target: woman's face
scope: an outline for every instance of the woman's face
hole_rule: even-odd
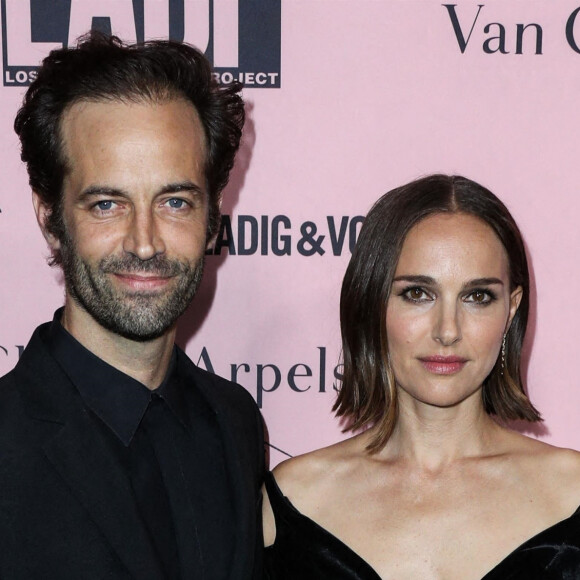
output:
[[[521,287],[510,292],[508,257],[504,247],[491,228],[478,218],[465,214],[436,214],[421,221],[410,230],[404,242],[387,307],[386,323],[390,360],[400,395],[405,393],[417,401],[439,407],[455,406],[477,392],[497,360],[502,341],[521,299]]]

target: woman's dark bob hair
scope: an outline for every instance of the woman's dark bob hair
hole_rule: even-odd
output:
[[[484,382],[482,394],[485,411],[503,420],[541,421],[541,417],[524,392],[520,371],[521,352],[527,324],[529,307],[529,273],[523,241],[516,223],[503,203],[491,191],[462,176],[431,175],[390,191],[378,200],[367,215],[343,281],[340,308],[344,371],[342,386],[334,407],[337,416],[349,418],[348,430],[357,430],[376,425],[377,431],[367,450],[372,453],[382,448],[392,433],[398,417],[398,408],[395,381],[389,362],[388,339],[386,332],[386,309],[397,264],[405,238],[413,226],[430,215],[441,213],[462,213],[477,217],[490,226],[503,244],[509,260],[510,290],[522,286],[521,301],[506,336],[505,367],[502,372],[500,359]]]

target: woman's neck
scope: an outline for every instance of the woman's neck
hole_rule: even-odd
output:
[[[399,394],[399,416],[394,430],[382,453],[391,460],[399,459],[411,462],[419,468],[429,472],[437,472],[454,462],[465,458],[483,456],[497,452],[497,436],[504,430],[485,412],[481,399],[481,393],[478,391],[469,398],[457,405],[447,408],[440,408],[418,402],[404,393]]]

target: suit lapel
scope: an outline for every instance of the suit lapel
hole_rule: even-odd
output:
[[[240,439],[240,433],[244,432],[245,422],[235,405],[224,399],[223,387],[212,383],[214,377],[197,369],[184,354],[180,358],[191,379],[215,412],[223,444],[225,465],[227,470],[236,518],[235,527],[235,536],[237,540],[235,544],[230,575],[231,580],[249,578],[254,566],[254,551],[256,540],[256,517],[257,501],[255,489],[254,474],[250,466],[256,462],[256,458],[249,456],[247,442]]]
[[[256,531],[255,520],[256,499],[254,491],[254,483],[251,471],[243,466],[255,461],[254,457],[249,459],[242,451],[239,440],[232,428],[232,417],[228,417],[229,413],[218,413],[217,417],[223,438],[226,464],[228,471],[237,519],[235,537],[244,540],[236,542],[235,549],[232,560],[232,569],[231,578],[247,578],[253,567],[254,548],[256,540],[255,535]],[[236,430],[239,435],[241,430]]]
[[[84,407],[75,388],[48,352],[39,335],[42,327],[35,332],[16,369],[22,396],[33,419],[44,424],[51,423],[56,431],[52,437],[43,438],[39,443],[49,461],[67,485],[71,492],[87,511],[121,561],[137,580],[161,580],[163,575],[153,554],[155,553],[138,513],[128,480],[121,467],[109,451]],[[46,437],[46,428],[38,430]]]
[[[118,464],[103,447],[104,443],[76,421],[70,421],[63,427],[56,436],[44,444],[44,450],[47,457],[69,487],[72,493],[88,512],[122,562],[136,579],[158,580],[163,577],[157,561],[154,556],[155,552],[139,516],[128,480]]]

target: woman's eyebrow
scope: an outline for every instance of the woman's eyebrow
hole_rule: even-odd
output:
[[[393,282],[405,281],[406,282],[425,285],[432,285],[436,284],[435,279],[431,277],[422,275],[403,275],[394,277]]]
[[[408,275],[404,275],[396,276],[393,280],[393,282],[404,282],[421,285],[428,285],[433,286],[438,284],[435,279],[429,276],[421,275]],[[463,284],[464,289],[480,286],[499,285],[504,285],[504,283],[501,279],[493,277],[483,277],[471,280]]]
[[[472,288],[478,286],[500,285],[504,286],[504,282],[500,279],[493,277],[487,278],[480,278],[471,280],[464,284],[464,288]]]

